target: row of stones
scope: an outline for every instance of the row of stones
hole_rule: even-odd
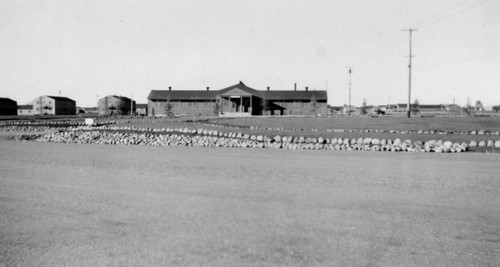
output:
[[[0,127],[2,128],[6,127],[19,126],[67,126],[65,127],[74,126],[85,125],[85,122],[80,121],[68,120],[44,120],[36,121],[24,120],[21,120],[17,121],[0,121]],[[116,121],[102,121],[97,124],[101,125],[105,125],[116,124]]]
[[[0,127],[0,131],[5,132],[43,132],[55,130],[64,129],[67,127],[61,128],[54,127],[40,126],[2,126],[4,127]]]
[[[457,135],[500,135],[500,131],[479,130],[463,131],[455,131],[433,130],[397,130],[375,129],[325,129],[325,130],[310,128],[299,128],[301,129],[294,128],[276,127],[278,128],[268,127],[249,126],[239,125],[234,125],[218,123],[201,123],[207,126],[227,128],[240,129],[260,130],[277,131],[283,131],[283,130],[295,132],[296,131],[324,132],[351,133],[382,133],[405,134],[422,134]]]
[[[191,123],[205,126],[222,128],[235,129],[265,130],[270,131],[280,131],[303,132],[317,132],[350,133],[381,133],[404,134],[428,134],[451,135],[451,134],[458,135],[500,135],[500,131],[477,130],[467,131],[455,131],[433,130],[397,130],[375,129],[325,129],[325,130],[310,128],[296,128],[274,127],[263,127],[243,125],[237,125],[225,123],[217,123],[210,119],[205,119],[199,120],[194,120],[190,119],[180,120],[165,120],[151,119],[147,121],[153,123],[157,122],[166,123]],[[122,121],[128,123],[131,121]]]
[[[94,130],[87,131],[74,129],[73,131],[64,131],[54,132],[43,135],[24,135],[17,138],[21,140],[48,142],[90,144],[106,144],[169,146],[227,147],[252,148],[310,149],[319,150],[352,150],[375,151],[389,151],[396,152],[400,151],[415,152],[435,152],[439,153],[448,152],[453,152],[458,153],[467,151],[469,147],[467,143],[453,143],[449,141],[433,140],[425,142],[416,141],[412,143],[410,140],[401,141],[400,139],[391,140],[366,138],[352,139],[344,138],[310,138],[286,136],[278,136],[270,137],[259,135],[252,135],[237,133],[224,133],[213,131],[209,134],[205,135],[191,132],[186,134],[179,131],[175,133],[162,134],[154,133],[98,131]]]
[[[320,137],[316,138],[312,137],[292,137],[294,136],[281,137],[279,134],[272,138],[262,135],[252,135],[239,132],[225,132],[214,130],[209,130],[200,128],[196,129],[182,128],[143,128],[131,126],[102,126],[96,127],[82,126],[80,127],[72,127],[68,129],[72,131],[97,129],[100,130],[122,130],[161,133],[178,133],[204,135],[224,137],[248,139],[252,140],[280,142],[284,139],[293,140],[294,143],[318,143],[323,144],[336,143],[363,144],[370,143],[373,145],[382,145],[395,143],[397,144],[402,142],[398,137],[394,141],[389,139],[365,138],[332,138],[332,139]],[[493,147],[500,148],[500,140],[495,141],[491,140],[482,140],[478,141],[472,140],[467,143],[460,143],[465,151],[469,147]],[[420,141],[413,142],[407,138],[404,142],[420,146],[424,145],[431,146],[440,146],[446,143],[451,143],[450,141],[434,140],[430,140],[424,143]]]

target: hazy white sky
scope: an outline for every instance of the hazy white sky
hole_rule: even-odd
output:
[[[0,0],[0,97],[10,97],[23,104],[40,95],[63,95],[76,100],[78,106],[95,106],[99,97],[111,94],[131,96],[139,103],[146,103],[150,89],[204,90],[207,85],[216,90],[244,81],[250,87],[263,90],[268,86],[273,90],[292,90],[295,81],[301,91],[307,85],[310,89],[324,90],[328,87],[329,104],[342,105],[348,102],[348,66],[353,66],[352,83],[352,104],[360,105],[364,97],[369,104],[403,103],[407,102],[409,33],[401,30],[410,27],[419,29],[413,36],[413,84],[412,98],[428,104],[449,103],[465,104],[469,97],[472,103],[479,99],[486,105],[500,105],[500,0],[290,0],[286,1],[258,0],[245,1],[229,0],[132,1],[128,0]]]

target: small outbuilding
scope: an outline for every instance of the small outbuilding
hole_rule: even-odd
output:
[[[148,105],[146,104],[136,104],[136,113],[137,115],[146,116],[148,115]]]
[[[28,116],[30,116],[35,115],[33,111],[33,105],[19,105],[17,108],[17,115]]]
[[[109,95],[98,100],[97,106],[99,115],[131,115],[135,114],[136,110],[136,102],[131,99],[127,97],[114,95]]]

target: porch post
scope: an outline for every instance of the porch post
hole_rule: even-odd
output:
[[[240,108],[239,112],[242,112],[243,111],[242,100],[242,98],[244,97],[240,96]]]
[[[253,111],[252,98],[254,97],[250,96],[250,106],[249,111],[250,109],[250,115],[252,115]]]

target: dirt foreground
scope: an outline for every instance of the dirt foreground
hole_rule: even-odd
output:
[[[71,265],[87,266],[108,265],[261,266],[287,265],[308,266],[493,266],[500,264],[500,154],[430,154],[330,151],[300,151],[261,149],[206,149],[202,148],[87,145],[21,142],[0,139],[0,265],[42,266]]]

